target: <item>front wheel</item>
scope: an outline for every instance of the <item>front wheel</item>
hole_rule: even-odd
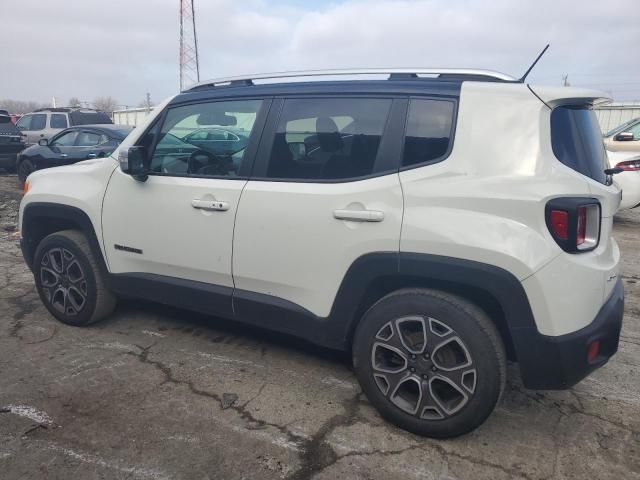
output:
[[[503,344],[495,327],[484,311],[461,297],[434,290],[422,289],[407,289],[391,293],[374,304],[365,314],[356,330],[353,345],[353,362],[357,377],[368,398],[385,419],[406,430],[420,435],[437,438],[455,437],[473,430],[485,421],[497,404],[506,383],[506,358]]]
[[[44,238],[37,247],[34,257],[33,270],[35,282],[40,298],[51,314],[63,323],[76,326],[86,326],[108,316],[115,308],[116,298],[105,286],[100,269],[86,238],[80,231],[68,230],[54,233]]]

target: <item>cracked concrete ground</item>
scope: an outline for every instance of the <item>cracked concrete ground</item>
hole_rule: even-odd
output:
[[[624,254],[623,272],[627,301],[620,351],[607,365],[569,391],[560,392],[535,392],[522,389],[516,367],[510,366],[508,387],[498,409],[479,430],[456,440],[437,441],[414,436],[383,422],[362,395],[345,356],[306,345],[297,340],[179,310],[142,303],[121,303],[113,317],[93,327],[83,329],[64,326],[48,315],[35,293],[31,274],[23,264],[14,233],[16,208],[20,195],[15,177],[0,176],[0,479],[323,479],[346,478],[375,479],[399,478],[414,479],[640,479],[640,212],[622,213],[616,220],[615,233]]]

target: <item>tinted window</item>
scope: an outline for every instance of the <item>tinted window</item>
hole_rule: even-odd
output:
[[[106,113],[102,112],[91,112],[73,111],[69,113],[70,123],[73,125],[82,125],[105,124],[111,124],[113,123],[110,117]]]
[[[452,139],[452,130],[454,111],[454,102],[439,100],[414,100],[410,102],[406,128],[403,158],[403,166],[407,166],[437,161],[447,156]]]
[[[31,124],[29,130],[42,130],[46,128],[46,121],[47,115],[45,114],[34,114],[33,116],[32,114]]]
[[[63,134],[57,137],[51,142],[50,146],[56,146],[60,147],[73,146],[78,133],[77,131],[70,131]]]
[[[67,128],[67,120],[65,115],[63,114],[51,114],[50,123],[50,127],[53,128],[63,128],[61,129]]]
[[[201,103],[173,108],[169,110],[161,129],[156,147],[151,157],[150,168],[152,172],[171,174],[202,176],[236,176],[242,163],[253,127],[262,104],[262,100],[245,100],[237,101]]]
[[[595,113],[591,109],[572,107],[556,107],[551,114],[551,128],[552,146],[555,156],[565,165],[601,183],[605,183],[606,156],[599,126]]]
[[[296,99],[286,100],[279,122],[270,157],[267,172],[268,178],[310,180],[326,180],[355,178],[372,174],[381,139],[391,105],[391,100],[383,99],[370,99],[337,98],[333,99]]]

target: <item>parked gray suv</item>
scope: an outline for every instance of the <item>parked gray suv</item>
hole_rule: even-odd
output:
[[[16,123],[17,128],[19,129],[25,138],[25,142],[27,146],[36,144],[42,139],[49,139],[56,134],[71,126],[94,124],[111,124],[113,123],[109,116],[104,112],[91,109],[71,108],[44,108],[25,115]]]

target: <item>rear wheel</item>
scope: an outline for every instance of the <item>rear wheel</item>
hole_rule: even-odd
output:
[[[51,314],[63,323],[78,326],[84,326],[95,322],[109,315],[115,307],[116,300],[114,295],[106,288],[99,267],[86,238],[82,233],[72,230],[53,233],[44,238],[37,247],[34,257],[33,271],[37,289],[42,301]]]
[[[354,337],[353,352],[354,367],[362,388],[371,402],[387,420],[404,429],[420,435],[439,438],[453,437],[469,432],[483,423],[493,410],[499,399],[506,381],[506,361],[504,347],[494,325],[483,310],[460,297],[439,291],[422,289],[408,289],[395,292],[383,298],[369,309],[358,326]]]
[[[32,161],[28,159],[24,159],[19,162],[17,166],[17,172],[19,181],[21,186],[23,186],[28,176],[34,171],[35,171],[35,167]]]

